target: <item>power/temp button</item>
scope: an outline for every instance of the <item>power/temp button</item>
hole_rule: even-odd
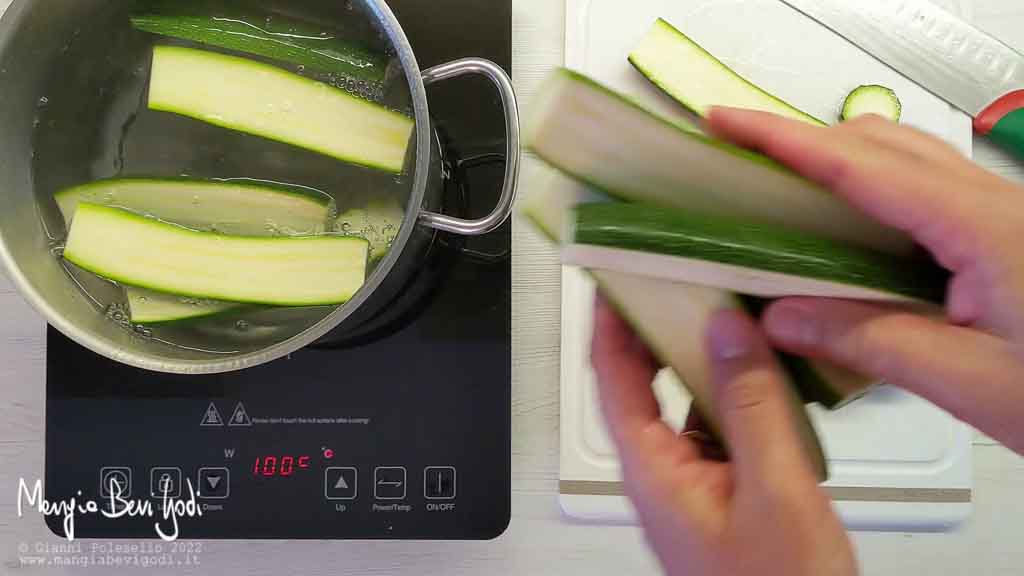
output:
[[[407,472],[405,467],[397,466],[384,466],[375,468],[374,477],[374,498],[380,500],[404,500],[406,497],[406,488]]]

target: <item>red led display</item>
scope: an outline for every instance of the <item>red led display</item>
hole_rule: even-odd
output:
[[[265,477],[288,477],[293,476],[296,472],[310,468],[310,456],[277,455],[257,456],[252,471],[254,476]]]

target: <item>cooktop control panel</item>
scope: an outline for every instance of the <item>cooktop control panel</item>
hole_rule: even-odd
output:
[[[49,449],[47,475],[46,496],[55,501],[74,497],[83,506],[95,501],[97,512],[79,511],[74,518],[75,537],[156,537],[174,534],[181,538],[435,538],[443,539],[488,538],[500,534],[507,525],[509,511],[507,443],[509,435],[450,415],[490,412],[487,406],[503,404],[485,382],[467,384],[451,373],[448,386],[427,387],[408,380],[405,385],[380,387],[389,398],[369,398],[375,394],[345,394],[344,388],[360,384],[335,378],[311,379],[308,369],[324,354],[345,356],[345,352],[305,351],[269,368],[265,378],[243,381],[199,384],[194,396],[160,395],[162,375],[149,379],[150,390],[131,392],[112,382],[118,396],[64,395],[50,406],[52,420],[67,424]],[[66,536],[65,516],[46,517],[53,531]],[[288,383],[293,369],[304,384]],[[53,333],[51,343],[64,338]]]

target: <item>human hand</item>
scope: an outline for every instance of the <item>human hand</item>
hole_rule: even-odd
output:
[[[1024,189],[984,170],[945,143],[921,132],[870,116],[825,129],[758,112],[717,109],[711,112],[708,129],[718,136],[772,157],[849,201],[854,206],[887,225],[905,231],[954,274],[946,304],[948,321],[918,316],[902,310],[854,302],[800,298],[782,300],[769,307],[761,320],[774,345],[792,353],[827,360],[903,388],[930,400],[1018,452],[1024,453],[1024,262],[1024,250],[1019,243],[1024,230]]]
[[[627,493],[636,508],[653,550],[668,574],[745,576],[854,575],[857,570],[850,543],[802,448],[792,412],[793,404],[786,399],[785,380],[766,341],[749,318],[733,310],[715,316],[707,336],[714,376],[713,400],[733,462],[725,463],[703,457],[700,444],[687,437],[679,437],[661,420],[658,403],[650,387],[659,368],[641,342],[603,299],[598,298],[591,358],[598,376],[602,409],[621,459]]]

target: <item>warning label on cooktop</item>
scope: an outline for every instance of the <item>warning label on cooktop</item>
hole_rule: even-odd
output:
[[[258,425],[284,425],[288,426],[303,425],[321,426],[328,425],[344,425],[367,426],[372,423],[372,418],[355,415],[333,416],[276,416],[266,417],[252,414],[242,402],[234,402],[234,409],[229,412],[222,412],[215,402],[210,402],[203,411],[200,426],[205,427],[248,427]],[[230,413],[231,417],[226,420],[221,415]]]
[[[371,425],[372,418],[354,417],[281,417],[264,418],[252,417],[251,422],[256,425]]]

